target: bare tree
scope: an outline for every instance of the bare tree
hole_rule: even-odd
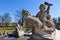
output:
[[[5,13],[2,17],[2,23],[5,23],[5,26],[8,27],[10,22],[11,22],[11,18],[9,13]]]
[[[18,22],[20,21],[22,24],[21,24],[23,27],[23,21],[22,10],[17,10],[16,13],[18,14],[15,14],[15,17]]]

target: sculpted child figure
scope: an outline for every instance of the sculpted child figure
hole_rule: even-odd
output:
[[[41,4],[39,7],[40,11],[37,13],[36,17],[38,17],[42,22],[47,21],[47,16],[49,12],[50,6],[49,4],[47,10],[46,9],[46,4],[44,3],[45,4]],[[50,14],[49,17],[50,19]]]
[[[36,17],[38,17],[44,25],[48,26],[49,27],[55,27],[54,21],[52,20],[50,14],[49,15],[50,6],[51,6],[53,5],[46,2],[45,3],[40,5],[39,7],[40,11],[37,13]],[[46,4],[48,6],[46,11]]]

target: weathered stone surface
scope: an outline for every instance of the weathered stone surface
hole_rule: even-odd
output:
[[[43,12],[38,12],[36,16],[37,17],[42,21],[46,21],[47,19],[46,18],[47,14],[44,10]]]
[[[53,40],[55,38],[51,36],[53,35],[52,34],[55,30],[55,25],[52,19],[51,18],[50,14],[49,13],[48,14],[49,10],[45,11],[45,6],[43,4],[39,6],[42,6],[38,8],[40,9],[40,13],[39,11],[38,14],[35,16],[37,17],[35,17],[28,15],[24,17],[25,21],[25,26],[30,27],[32,27],[32,32],[31,39],[29,40]],[[27,14],[29,14],[28,11]],[[48,8],[50,7],[49,5]],[[42,7],[43,7],[43,8],[42,9]]]
[[[29,11],[25,10],[24,10],[22,12],[23,19],[24,18],[28,16],[32,16],[33,15],[29,14]]]
[[[44,25],[43,24],[37,17],[28,16],[27,18],[26,16],[25,22],[26,26],[31,27],[33,28],[33,32],[32,37],[34,39],[39,39],[39,40],[45,37],[48,38],[45,36],[49,35],[47,36],[52,39],[52,35],[51,32],[55,30],[54,29],[51,25],[50,29],[48,26]],[[40,35],[42,36],[39,36]],[[41,38],[40,39],[40,37],[41,37]]]

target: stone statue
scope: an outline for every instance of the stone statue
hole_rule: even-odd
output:
[[[26,10],[22,10],[22,14],[24,22],[25,24],[25,18],[29,16],[33,16],[29,13],[30,12]],[[28,31],[28,28],[31,28],[31,26],[28,27],[29,23],[24,27],[26,27],[26,31]]]
[[[49,12],[50,6],[53,5],[46,2],[45,3],[40,5],[39,10],[40,8],[40,12],[37,12],[39,13],[35,16],[37,17],[42,21],[40,22],[44,22],[42,23],[48,27],[53,27],[54,29],[55,25],[53,20],[52,20],[50,15]],[[48,6],[47,10],[45,10],[46,4]]]
[[[52,32],[53,34],[55,30],[55,26],[54,22],[51,17],[49,13],[50,7],[52,4],[49,4],[48,2],[44,2],[46,3],[40,5],[39,8],[40,10],[36,16],[36,17],[29,15],[29,12],[25,10],[24,9],[23,17],[25,21],[25,26],[30,27],[32,27],[32,34],[30,39],[28,40],[53,40],[55,38],[52,36]],[[47,10],[45,10],[46,4],[48,6]]]
[[[38,17],[42,22],[45,21],[49,20],[51,16],[49,14],[50,5],[47,5],[48,7],[46,11],[46,3],[42,4],[39,6],[40,11],[37,13],[36,17]]]

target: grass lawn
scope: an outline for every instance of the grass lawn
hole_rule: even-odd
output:
[[[1,29],[0,27],[0,32],[3,33],[5,29],[7,31],[5,32],[11,33],[13,31],[14,27],[2,27]],[[26,31],[26,28],[23,28],[23,31]]]
[[[11,33],[15,27],[2,27],[1,29],[0,27],[0,32],[3,33],[5,29],[7,33]],[[26,32],[26,28],[24,26],[23,31]],[[28,29],[31,30],[31,28]]]
[[[11,30],[6,30],[7,33],[11,33],[13,31]],[[5,32],[3,31],[5,30],[0,30],[1,33]]]
[[[14,28],[10,27],[2,27],[1,29],[0,27],[0,32],[3,33],[5,29],[7,31],[5,32],[11,33],[12,32]]]

